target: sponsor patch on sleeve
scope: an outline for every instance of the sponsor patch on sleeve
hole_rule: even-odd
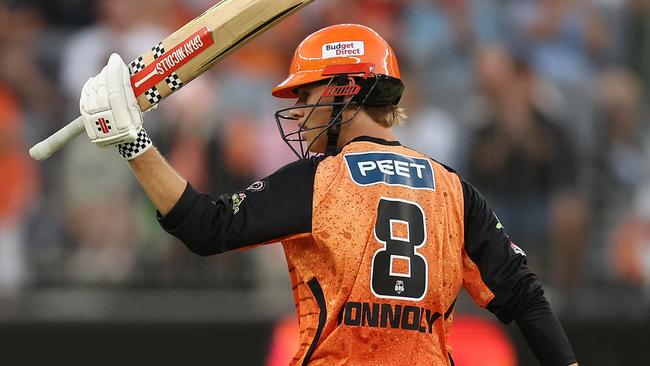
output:
[[[232,195],[231,199],[232,203],[233,214],[237,214],[240,210],[241,205],[247,197],[245,193],[237,193]]]
[[[511,249],[512,249],[515,254],[520,254],[518,255],[526,256],[526,254],[523,249],[522,249],[514,243],[512,242],[510,242]]]
[[[380,152],[368,152],[370,153],[350,154],[345,155],[345,160],[352,180],[357,184],[363,186],[367,186],[377,184],[384,184],[394,186],[403,186],[418,189],[426,189],[435,190],[435,179],[433,169],[429,160],[418,158],[405,156],[400,154]]]
[[[256,181],[247,188],[246,191],[256,192],[260,192],[264,190],[266,187],[266,182],[264,181]]]

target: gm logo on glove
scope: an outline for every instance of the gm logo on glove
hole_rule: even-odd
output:
[[[363,186],[367,186],[377,184],[383,184],[395,186],[403,186],[418,189],[426,189],[435,190],[435,180],[432,166],[428,159],[424,159],[406,156],[400,154],[380,152],[368,152],[370,153],[348,154],[344,156],[347,164],[348,170],[353,181],[357,184]]]

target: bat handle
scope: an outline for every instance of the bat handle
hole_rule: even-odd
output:
[[[48,158],[55,152],[68,142],[83,132],[85,129],[81,116],[74,120],[44,140],[33,146],[29,151],[30,156],[35,159],[40,161]]]

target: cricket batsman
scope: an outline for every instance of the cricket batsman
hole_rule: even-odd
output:
[[[275,113],[281,136],[300,158],[236,193],[215,196],[197,191],[164,160],[142,128],[142,116],[129,82],[128,68],[118,55],[113,54],[104,70],[84,84],[79,106],[88,136],[100,146],[116,145],[158,211],[158,219],[163,229],[180,239],[192,252],[205,256],[281,241],[286,256],[300,330],[299,348],[291,365],[453,365],[453,353],[448,341],[456,299],[463,286],[476,302],[506,323],[515,321],[542,365],[557,366],[578,365],[562,327],[551,310],[539,281],[527,268],[526,253],[511,241],[500,222],[478,191],[453,170],[397,141],[391,129],[406,117],[399,103],[404,88],[395,54],[385,40],[367,26],[343,23],[322,29],[308,36],[295,51],[288,77],[271,91],[274,96],[296,100],[295,105]],[[139,136],[135,142],[124,144],[115,143],[124,135]],[[103,120],[115,121],[113,131],[106,131]]]

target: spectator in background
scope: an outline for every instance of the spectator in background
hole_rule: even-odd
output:
[[[193,80],[192,87],[183,89],[166,101],[166,105],[163,111],[167,120],[174,121],[173,126],[168,134],[170,141],[169,151],[170,161],[177,164],[179,171],[195,180],[198,188],[203,191],[210,189],[211,179],[208,167],[209,152],[208,147],[216,134],[220,122],[217,117],[219,114],[213,102],[220,93],[210,82],[204,79]]]
[[[575,230],[582,233],[584,226],[582,202],[577,196],[567,192],[573,192],[575,168],[572,148],[556,122],[550,119],[547,111],[541,108],[539,89],[540,80],[523,64],[516,61],[505,48],[497,45],[483,47],[477,53],[475,63],[478,85],[481,95],[475,102],[472,124],[476,127],[470,148],[468,166],[469,179],[490,199],[505,225],[510,228],[510,234],[515,242],[520,242],[525,250],[530,252],[533,259],[541,258],[546,261],[557,258],[550,254],[550,238],[562,239],[563,235],[551,233],[550,230],[570,230],[565,225],[555,226],[564,223],[552,215],[565,212],[553,207],[561,202],[576,219],[568,222],[579,226]],[[583,246],[584,236],[574,236],[563,240],[560,245]],[[544,277],[548,276],[547,263],[530,263]]]
[[[96,6],[99,22],[80,30],[71,36],[62,58],[63,68],[61,78],[66,94],[74,100],[85,81],[97,69],[106,62],[108,55],[113,51],[120,52],[128,58],[137,56],[145,49],[165,38],[172,29],[169,21],[157,24],[167,25],[166,29],[149,23],[146,17],[150,10],[144,11],[145,0],[98,0]],[[167,14],[169,19],[174,19],[173,14]],[[154,5],[151,9],[157,9]]]
[[[630,0],[628,5],[629,9],[629,22],[627,35],[629,39],[627,52],[628,66],[640,77],[644,84],[647,91],[650,92],[650,2],[646,0]]]
[[[0,54],[0,78],[6,87],[10,88],[15,96],[21,100],[21,108],[26,112],[23,114],[26,137],[31,141],[47,136],[57,128],[51,121],[64,117],[59,107],[64,101],[57,89],[56,80],[56,54],[51,54],[52,43],[58,40],[56,34],[48,29],[44,15],[36,2],[32,1],[25,2],[15,2],[9,7],[4,1],[0,6],[0,15],[3,25],[0,29],[0,39],[2,50]]]
[[[96,283],[120,283],[131,279],[136,265],[137,249],[141,237],[135,230],[136,221],[129,197],[135,183],[120,170],[120,162],[113,152],[107,149],[92,151],[93,147],[79,138],[70,142],[62,152],[64,164],[59,174],[62,193],[59,215],[62,215],[71,240],[68,244],[68,255],[65,261],[65,276],[69,282]],[[91,173],[100,166],[105,170],[103,176]],[[83,179],[91,182],[87,185],[78,184]]]
[[[3,103],[1,122],[4,126],[0,135],[0,148],[4,167],[0,172],[0,186],[8,196],[6,202],[7,216],[11,217],[11,224],[5,222],[4,227],[10,226],[13,231],[0,234],[0,239],[15,246],[13,252],[8,251],[10,246],[0,256],[8,262],[0,266],[5,273],[14,273],[17,288],[24,284],[25,265],[40,274],[40,264],[56,258],[51,254],[59,247],[61,234],[60,215],[48,215],[48,207],[60,207],[55,202],[58,194],[55,178],[60,171],[57,159],[52,159],[50,165],[40,165],[31,160],[26,153],[27,147],[55,130],[63,119],[62,106],[65,101],[57,86],[58,60],[63,35],[48,24],[41,1],[30,0],[26,1],[0,1],[0,85]],[[34,207],[30,206],[33,198]],[[25,167],[17,167],[18,163]]]
[[[357,0],[353,1],[341,0],[330,0],[324,10],[320,23],[325,26],[340,23],[361,23],[374,29],[386,39],[390,44],[395,44],[404,35],[400,30],[398,19],[402,16],[403,11],[409,8],[412,0]]]
[[[597,243],[603,249],[604,262],[610,265],[617,280],[636,286],[642,286],[649,283],[646,277],[648,250],[646,246],[650,199],[648,184],[650,173],[650,147],[648,143],[649,131],[643,109],[643,91],[641,81],[627,69],[612,69],[603,74],[599,81],[598,111],[597,130],[601,132],[598,136],[598,144],[601,148],[594,157],[599,172],[594,199],[599,224],[594,227],[594,238],[602,238],[603,243]]]
[[[584,85],[592,75],[597,62],[607,47],[607,36],[602,19],[596,7],[588,0],[514,0],[509,8],[510,24],[516,47],[521,52],[529,57],[532,67],[543,77],[548,78],[561,84]]]
[[[465,96],[470,93],[470,59],[473,37],[472,29],[470,25],[471,15],[467,2],[459,0],[417,0],[404,9],[402,20],[400,40],[392,43],[399,47],[396,52],[404,57],[412,73],[421,81],[420,90],[426,103],[434,102],[453,116],[460,114]]]
[[[609,263],[616,279],[623,282],[645,290],[647,299],[650,300],[650,186],[646,183],[635,192],[634,202],[631,209],[622,216],[613,232],[609,246]]]
[[[273,32],[268,32],[253,41],[250,47],[244,47],[227,58],[216,67],[216,88],[225,91],[212,101],[217,104],[218,113],[236,116],[241,110],[262,126],[269,124],[273,125],[273,119],[268,116],[267,111],[277,106],[277,102],[268,98],[268,91],[285,71],[285,60],[290,59],[293,50],[286,46],[294,41],[298,43],[301,39],[296,39],[296,34],[300,34],[300,30],[306,27],[301,18],[291,17],[273,28]],[[251,103],[251,98],[255,99],[256,103]]]
[[[47,123],[51,117],[59,115],[56,110],[59,99],[52,80],[48,74],[48,70],[41,67],[44,60],[40,51],[49,38],[46,32],[46,24],[37,3],[33,2],[1,2],[0,7],[0,94],[0,297],[18,295],[30,278],[32,267],[27,263],[30,256],[27,239],[29,232],[27,223],[32,213],[31,209],[37,202],[37,191],[42,187],[39,174],[35,162],[30,159],[26,153],[28,141],[33,141],[34,136],[42,136],[48,132]]]
[[[93,22],[93,8],[95,4],[94,0],[89,1],[87,0],[10,0],[9,2],[28,4],[33,7],[38,7],[42,12],[48,23],[56,28],[60,27],[65,29],[75,27],[83,27]]]
[[[627,206],[632,199],[631,195],[650,175],[650,166],[648,162],[650,146],[647,146],[648,126],[643,125],[643,107],[642,103],[643,91],[640,81],[631,73],[624,69],[609,70],[600,77],[598,91],[598,112],[597,129],[600,133],[598,137],[598,144],[600,148],[595,156],[599,172],[599,181],[603,186],[598,196],[606,202],[613,208]]]
[[[427,100],[422,90],[421,81],[415,78],[405,80],[406,89],[403,104],[409,115],[406,123],[395,131],[401,142],[405,140],[405,145],[424,153],[444,164],[462,170],[466,138],[465,129],[461,123],[444,110],[435,106],[433,102]]]
[[[471,5],[468,6],[471,13],[471,24],[474,36],[479,43],[499,43],[504,42],[509,38],[505,28],[506,19],[506,15],[503,10],[504,0],[468,0]]]
[[[566,120],[571,121],[571,128],[566,131],[574,135],[570,138],[576,142],[577,152],[583,156],[589,154],[598,147],[593,145],[594,133],[592,124],[593,108],[592,81],[600,63],[606,55],[608,46],[607,30],[598,9],[591,0],[513,0],[507,9],[510,40],[519,57],[526,58],[532,69],[541,77],[559,85],[570,107],[566,112]]]
[[[27,265],[24,241],[24,223],[38,187],[38,176],[34,162],[25,153],[26,149],[23,126],[24,122],[20,104],[17,99],[6,86],[0,84],[0,231],[0,300],[17,294],[22,288],[28,279],[30,274]]]

